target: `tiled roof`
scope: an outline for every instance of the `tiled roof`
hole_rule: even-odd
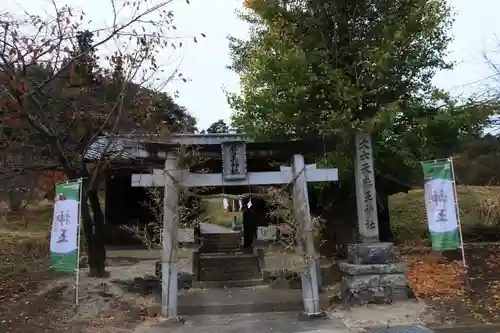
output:
[[[144,147],[143,145],[155,143],[167,145],[178,146],[219,145],[223,142],[242,141],[246,141],[246,135],[242,134],[228,134],[174,134],[170,137],[166,138],[155,135],[149,135],[145,134],[139,135],[120,136],[116,135],[102,136],[98,137],[90,146],[85,154],[85,158],[91,160],[99,158],[104,151],[113,159],[128,159],[149,157],[150,153]]]

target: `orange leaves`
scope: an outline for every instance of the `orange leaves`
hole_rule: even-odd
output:
[[[404,259],[408,265],[407,279],[416,296],[433,298],[442,297],[451,298],[460,297],[465,294],[464,277],[464,269],[461,261],[455,261],[447,262],[446,258],[441,253],[429,253],[416,256],[409,256]]]
[[[260,2],[260,0],[244,0],[244,7],[248,9],[253,9],[256,4]]]
[[[67,180],[67,178],[65,174],[61,172],[53,171],[55,172],[46,172],[41,175],[39,179],[39,184],[44,187],[47,188],[51,188],[56,184],[63,181]]]
[[[51,194],[54,190],[55,183],[56,184],[62,182],[68,179],[64,173],[55,171],[53,172],[45,172],[39,177],[38,182],[39,186],[43,188],[48,194],[48,198],[51,199]]]
[[[19,127],[20,125],[20,119],[16,117],[11,117],[13,118],[9,118],[8,121],[9,124],[14,127]]]
[[[7,97],[0,100],[0,105],[3,106],[4,110],[5,110],[10,113],[11,112],[20,110],[20,106],[17,100],[14,99],[9,97]]]
[[[500,281],[496,280],[494,281],[490,281],[488,282],[488,286],[489,294],[491,295],[489,301],[486,306],[488,311],[492,314],[495,319],[500,319],[500,312],[499,314],[500,306]]]
[[[453,260],[449,258],[454,257],[455,253],[446,254],[447,259],[443,253],[433,252],[426,248],[412,248],[400,249],[406,253],[400,257],[408,264],[407,280],[416,295],[424,299],[434,312],[438,321],[449,323],[456,322],[462,325],[468,325],[472,323],[480,323],[500,321],[500,263],[498,259],[500,255],[500,246],[493,244],[476,244],[469,244],[465,251],[469,266],[466,278],[461,260]],[[407,251],[412,251],[410,255]]]
[[[24,78],[24,79],[21,84],[21,91],[24,93],[28,92],[29,84],[29,82],[27,78]]]
[[[11,80],[11,82],[10,82],[13,92],[18,95],[21,96],[25,95],[28,91],[29,86],[29,82],[27,78],[23,78],[20,82],[16,79]]]
[[[140,317],[142,320],[146,320],[152,318],[158,317],[159,315],[159,309],[155,307],[150,306],[148,307],[142,307],[140,311]]]

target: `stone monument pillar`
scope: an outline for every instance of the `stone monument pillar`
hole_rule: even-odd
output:
[[[397,262],[393,243],[381,243],[379,239],[376,192],[375,183],[375,171],[373,161],[372,143],[369,133],[360,133],[355,136],[356,150],[355,173],[358,225],[361,243],[348,245],[348,260],[339,264],[342,274],[341,288],[342,292],[342,298],[346,304],[390,303],[394,300],[406,299],[410,293],[406,280],[406,264]]]
[[[355,182],[356,188],[357,210],[358,225],[360,237],[363,243],[375,243],[379,242],[377,207],[375,181],[375,172],[372,151],[372,144],[370,135],[366,133],[360,133],[356,135],[355,145],[356,143],[355,170]]]

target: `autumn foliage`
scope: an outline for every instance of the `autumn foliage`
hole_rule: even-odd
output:
[[[184,79],[176,66],[166,70],[161,62],[167,50],[182,47],[182,41],[174,35],[173,12],[170,8],[170,0],[151,3],[147,1],[123,2],[110,0],[110,11],[114,24],[93,22],[87,18],[83,10],[54,2],[51,10],[40,15],[31,13],[29,8],[21,14],[0,10],[0,183],[16,190],[12,193],[28,193],[35,186],[43,188],[50,197],[55,184],[66,179],[83,178],[85,191],[82,195],[82,223],[89,255],[90,275],[105,276],[105,250],[103,242],[104,218],[98,195],[98,189],[104,178],[110,159],[120,156],[117,145],[108,144],[100,148],[91,159],[87,153],[98,138],[114,135],[129,136],[148,133],[166,136],[173,131],[180,132],[187,128],[193,130],[196,121],[164,91],[164,86],[174,78]]]

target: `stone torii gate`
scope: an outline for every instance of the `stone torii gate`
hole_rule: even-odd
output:
[[[338,181],[338,169],[317,169],[315,164],[305,165],[303,156],[299,154],[292,155],[292,167],[281,167],[280,171],[270,172],[246,172],[246,146],[244,141],[221,142],[223,173],[191,173],[187,171],[177,169],[178,155],[174,152],[168,152],[166,156],[164,170],[153,170],[153,174],[132,174],[132,187],[164,187],[163,242],[162,275],[162,316],[166,318],[177,318],[178,285],[176,264],[178,260],[177,247],[179,217],[177,212],[178,208],[178,186],[193,187],[268,185],[293,183],[293,196],[296,218],[303,223],[303,242],[307,259],[307,271],[301,276],[303,300],[305,312],[308,316],[314,316],[322,313],[319,303],[317,260],[317,252],[314,245],[313,234],[313,224],[310,214],[307,185],[308,182]]]

